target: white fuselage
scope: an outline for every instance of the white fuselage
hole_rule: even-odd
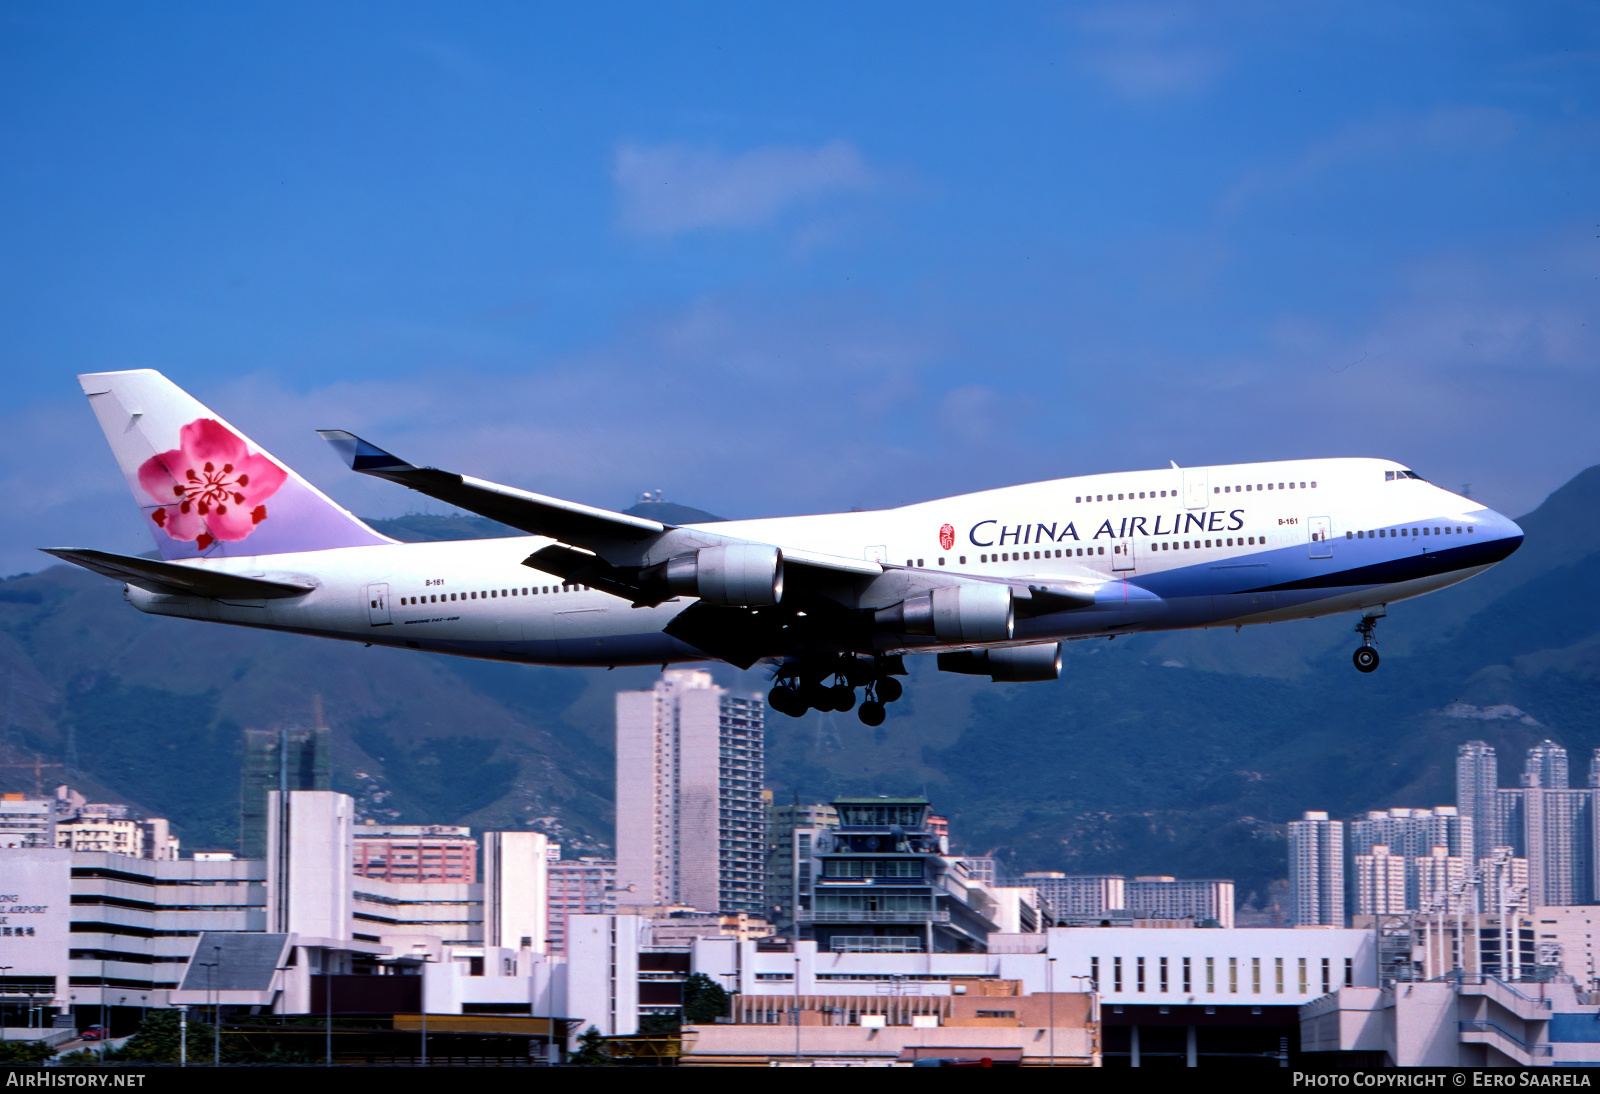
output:
[[[1513,551],[1522,533],[1513,522],[1479,504],[1402,473],[1401,465],[1377,459],[1328,459],[1115,473],[1022,484],[884,510],[724,522],[704,526],[706,530],[790,549],[880,562],[912,572],[964,575],[991,581],[1059,580],[1097,587],[1102,612],[1067,612],[1020,621],[1014,643],[1153,629],[1188,628],[1302,618],[1394,602],[1463,580]],[[141,610],[371,643],[530,663],[612,665],[704,660],[706,654],[662,632],[693,601],[685,597],[648,608],[532,569],[523,560],[552,541],[538,536],[387,545],[192,562],[188,565],[313,585],[313,592],[295,599],[233,602],[154,594],[129,586],[128,597]]]

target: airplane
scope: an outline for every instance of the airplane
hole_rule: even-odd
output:
[[[906,655],[934,653],[938,669],[1009,683],[1058,679],[1065,642],[1144,632],[1253,625],[1359,611],[1356,669],[1377,669],[1376,628],[1389,604],[1438,590],[1480,573],[1517,550],[1524,533],[1513,521],[1392,461],[1374,458],[1309,459],[1098,474],[1007,486],[883,510],[671,525],[408,462],[344,430],[318,431],[352,469],[511,526],[525,536],[404,544],[373,530],[157,371],[136,370],[78,377],[162,556],[130,557],[89,549],[47,549],[49,554],[123,582],[125,599],[143,612],[504,662],[607,667],[715,660],[771,669],[770,707],[787,715],[856,709],[866,725],[878,725],[901,693]]]

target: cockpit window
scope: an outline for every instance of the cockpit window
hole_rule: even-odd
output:
[[[1409,479],[1420,481],[1427,481],[1413,471],[1407,470],[1402,470],[1398,471],[1386,472],[1386,481]]]

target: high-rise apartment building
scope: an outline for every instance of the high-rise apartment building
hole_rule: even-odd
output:
[[[616,861],[592,857],[583,857],[576,859],[553,859],[548,862],[548,896],[549,904],[547,953],[565,955],[569,919],[576,915],[614,914],[617,906],[616,882],[617,866]]]
[[[1052,871],[1033,871],[1024,873],[1021,878],[1004,879],[1001,884],[1011,886],[1025,886],[1035,888],[1048,904],[1057,919],[1072,917],[1101,916],[1114,909],[1123,909],[1127,906],[1126,879],[1123,875],[1073,875]]]
[[[477,865],[479,845],[468,827],[436,825],[388,825],[369,822],[353,826],[353,871],[356,876],[402,882],[453,882],[474,883],[478,880]]]
[[[1411,859],[1411,869],[1416,879],[1420,900],[1413,908],[1426,911],[1440,911],[1455,914],[1475,913],[1478,909],[1476,891],[1465,885],[1469,860],[1461,855],[1450,855],[1444,846],[1434,846],[1427,855]]]
[[[1474,846],[1469,857],[1474,862],[1488,855],[1491,848],[1500,844],[1499,817],[1497,798],[1498,786],[1497,760],[1495,750],[1484,741],[1469,741],[1458,747],[1456,772],[1457,792],[1457,808],[1460,816],[1472,819]]]
[[[617,693],[617,887],[634,886],[632,904],[682,905],[713,912],[762,914],[766,907],[767,862],[767,821],[762,796],[764,776],[764,703],[760,696],[735,694],[716,685],[708,672],[670,669],[651,690]]]
[[[1547,739],[1527,751],[1521,786],[1554,789],[1567,789],[1569,785],[1567,752],[1563,747]]]
[[[265,857],[268,840],[267,823],[269,791],[328,791],[332,789],[331,732],[322,722],[319,701],[316,706],[316,725],[311,728],[282,727],[274,730],[245,729],[244,734],[244,753],[241,771],[240,817],[241,823],[241,855],[250,858]]]
[[[1354,855],[1354,867],[1356,894],[1355,911],[1358,915],[1381,915],[1402,913],[1414,906],[1407,903],[1407,864],[1404,856],[1391,853],[1391,847],[1377,843],[1368,852]]]
[[[1528,895],[1532,905],[1571,905],[1591,903],[1600,898],[1600,856],[1597,852],[1600,815],[1594,800],[1600,789],[1600,755],[1590,757],[1588,788],[1570,788],[1567,750],[1547,739],[1527,751],[1519,787],[1497,788],[1494,750],[1482,741],[1467,742],[1458,748],[1457,797],[1463,813],[1473,810],[1475,852],[1472,860],[1480,863],[1492,856],[1495,848],[1508,847],[1513,858],[1526,861]],[[1488,890],[1483,890],[1483,910],[1491,908]]]
[[[1319,925],[1345,927],[1344,822],[1330,819],[1328,813],[1320,811],[1306,811],[1302,820],[1288,823],[1289,877],[1292,921],[1296,926]]]
[[[768,833],[767,917],[780,932],[792,932],[796,927],[796,910],[810,911],[817,841],[822,833],[838,826],[838,812],[830,803],[802,804],[770,806]]]
[[[1404,908],[1410,910],[1420,909],[1431,895],[1431,891],[1421,884],[1415,863],[1431,856],[1434,848],[1443,848],[1447,855],[1470,859],[1475,846],[1473,819],[1461,816],[1456,806],[1439,806],[1432,809],[1392,808],[1386,811],[1372,811],[1349,823],[1348,852],[1353,856],[1372,854],[1375,846],[1384,845],[1406,866]]]
[[[1201,922],[1210,921],[1224,928],[1233,928],[1234,921],[1235,886],[1231,879],[1184,879],[1168,876],[1140,876],[1124,882],[1125,910],[1135,914],[1158,919],[1191,919]]]

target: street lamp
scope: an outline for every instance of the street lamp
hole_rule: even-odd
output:
[[[794,965],[794,1005],[793,1009],[795,1028],[795,1057],[798,1061],[801,1057],[801,1034],[800,1030],[801,1018],[800,995],[801,959],[798,949],[799,943],[797,939],[794,943],[795,948]]]
[[[187,1067],[187,1018],[188,1004],[178,1004],[177,1009],[180,1015],[180,1067]]]
[[[1047,956],[1047,993],[1049,997],[1049,1022],[1050,1026],[1049,1039],[1050,1067],[1056,1066],[1056,1057],[1054,1040],[1055,1032],[1054,1007],[1053,971],[1057,958],[1053,956]]]
[[[213,1007],[214,1056],[213,1067],[220,1067],[220,991],[214,994]],[[214,959],[212,964],[213,970],[213,977],[220,964],[220,945],[213,945]]]
[[[214,984],[214,972],[217,962],[198,962],[197,965],[208,968],[207,979],[207,1003],[211,1002],[212,989]],[[216,1042],[217,1032],[215,1010],[213,1016],[214,1042],[214,1067],[218,1062],[219,1050]]]
[[[421,1067],[428,1067],[427,1048],[427,1009],[426,986],[426,966],[433,961],[431,954],[427,952],[426,943],[413,943],[413,951],[423,951],[415,954],[422,965],[421,988],[420,992],[421,1000]]]

